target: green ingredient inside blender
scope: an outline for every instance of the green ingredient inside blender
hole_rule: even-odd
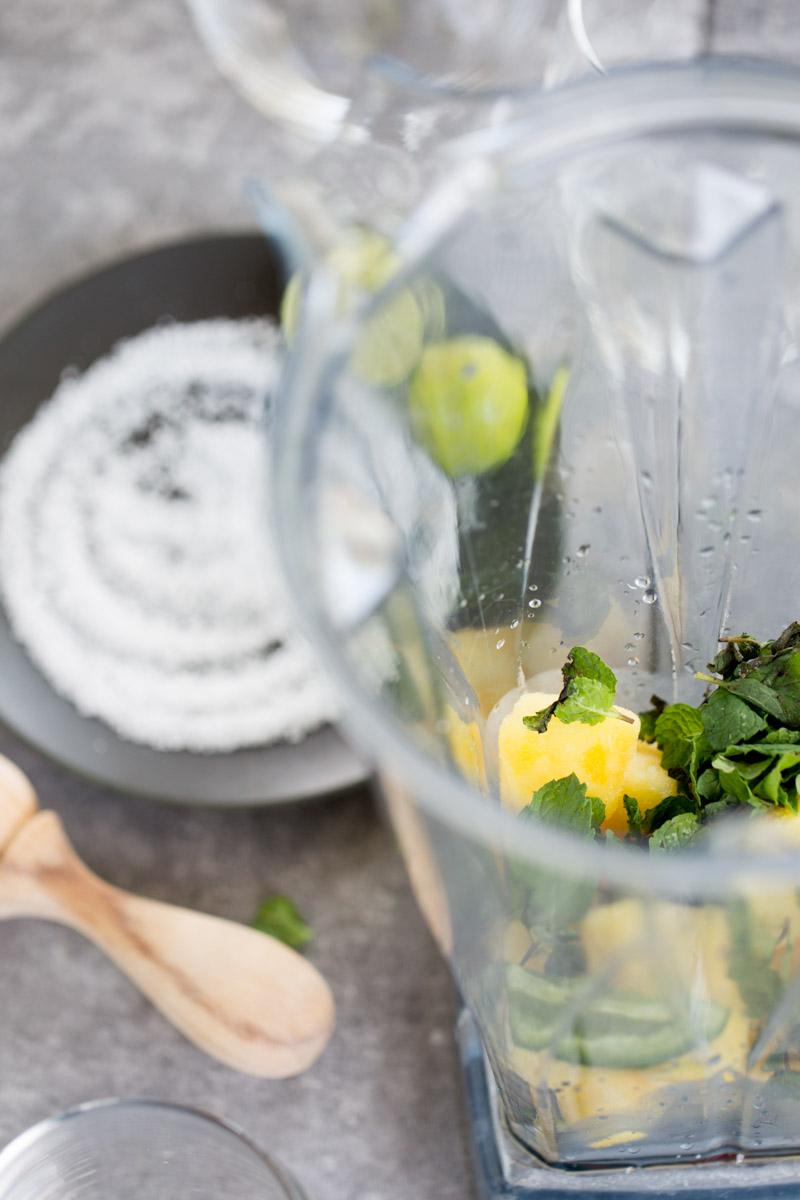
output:
[[[618,902],[587,882],[578,882],[558,872],[514,863],[508,867],[509,911],[518,913],[505,973],[504,1003],[514,1071],[537,1088],[554,1086],[559,1109],[581,1120],[597,1119],[596,1092],[609,1085],[617,1090],[619,1111],[633,1110],[653,1089],[718,1075],[726,1081],[750,1076],[763,1082],[796,1074],[800,1058],[800,1022],[789,1017],[777,1036],[768,1029],[795,971],[800,940],[800,892],[778,889],[771,904],[754,899],[698,907],[663,901],[651,908],[632,898]],[[747,635],[727,639],[703,678],[710,686],[698,707],[653,698],[651,710],[640,715],[639,742],[654,759],[674,794],[644,798],[626,790],[610,828],[612,812],[573,771],[537,786],[517,819],[542,822],[584,839],[627,841],[661,854],[699,845],[716,819],[732,811],[783,819],[777,828],[795,842],[800,836],[800,624],[794,622],[777,638],[762,643]],[[540,753],[553,765],[569,762],[574,735],[560,726],[595,726],[599,739],[626,712],[614,708],[616,678],[599,656],[575,646],[564,665],[560,696],[516,719],[542,741]],[[665,967],[642,972],[635,959],[648,942],[657,947]],[[508,743],[521,760],[510,764],[516,787],[524,762],[524,743]],[[701,973],[673,979],[668,964],[682,961]],[[560,1078],[557,1063],[569,1064],[581,1074]]]
[[[586,1007],[569,1020],[565,1020],[564,1014],[581,990],[589,992],[591,985],[582,977],[560,979],[529,971],[513,964],[508,969],[508,997],[510,1030],[515,1043],[524,1049],[539,1051],[549,1047],[557,1058],[586,1065],[639,1069],[685,1054],[694,1047],[714,1039],[723,1031],[729,1010],[709,999],[692,1003],[690,1019],[688,996],[679,1009],[687,1015],[681,1020],[675,1008],[662,1000],[624,991],[607,991],[586,1000]]]
[[[709,822],[733,807],[764,811],[780,807],[797,814],[800,779],[800,624],[794,622],[776,639],[761,643],[747,634],[724,639],[725,647],[708,667],[715,674],[698,676],[712,687],[697,708],[683,703],[669,705],[653,696],[651,709],[641,715],[640,740],[659,746],[662,765],[676,782],[677,791],[646,812],[634,795],[623,798],[629,823],[625,840],[648,841],[651,851],[678,850],[704,835]],[[527,728],[543,734],[554,715],[565,724],[576,720],[589,725],[622,713],[613,709],[617,679],[600,658],[581,647],[574,647],[562,670],[564,685],[557,699],[538,713],[522,719]]]

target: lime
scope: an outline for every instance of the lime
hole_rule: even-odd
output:
[[[425,347],[409,387],[409,404],[412,427],[417,438],[451,477],[482,473],[500,465],[511,456],[524,430],[528,413],[527,368],[522,360],[512,355],[491,338],[468,335],[430,344]]]
[[[410,288],[403,288],[367,322],[352,356],[350,367],[363,381],[380,386],[393,386],[404,381],[420,359],[426,320],[421,307]],[[361,292],[376,293],[399,269],[402,261],[391,249],[387,240],[378,234],[361,232],[354,239],[332,251],[326,261],[339,275],[338,313],[343,315],[350,311]],[[303,296],[303,278],[297,272],[290,280],[284,293],[280,313],[281,322],[288,344],[294,341]]]
[[[533,432],[533,458],[535,475],[538,480],[543,477],[547,468],[569,378],[569,367],[561,366],[555,372],[543,404],[536,414]]]

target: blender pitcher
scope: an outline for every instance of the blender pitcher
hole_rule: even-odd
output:
[[[381,291],[343,312],[336,278],[322,269],[313,277],[285,384],[276,458],[279,534],[297,610],[348,704],[345,727],[374,762],[417,900],[456,980],[465,1008],[460,1031],[482,1185],[486,1194],[554,1196],[564,1191],[794,1195],[800,1139],[800,826],[790,808],[779,828],[766,802],[746,820],[723,815],[692,848],[633,844],[630,798],[647,813],[676,790],[667,759],[637,736],[654,692],[666,702],[700,703],[721,637],[746,630],[766,642],[800,615],[800,477],[796,468],[800,273],[800,75],[710,62],[580,83],[537,102],[527,117],[465,138],[450,148],[446,177],[407,221]],[[546,743],[528,726],[561,692],[563,665],[576,646],[600,656],[615,677],[617,716],[598,727],[574,722]],[[551,802],[549,780],[574,779],[568,815]]]

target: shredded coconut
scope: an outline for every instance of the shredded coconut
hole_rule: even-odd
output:
[[[281,336],[272,322],[219,320],[158,326],[120,345],[81,376],[66,378],[16,438],[0,468],[0,587],[14,634],[55,689],[87,716],[100,718],[125,738],[165,750],[221,751],[300,738],[336,715],[335,705],[308,648],[292,628],[269,535],[267,446],[273,395],[282,356]]]

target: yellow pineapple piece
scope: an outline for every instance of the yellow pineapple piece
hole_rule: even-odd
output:
[[[725,909],[720,906],[691,906],[665,902],[647,903],[634,897],[594,907],[581,922],[581,937],[590,976],[598,974],[614,964],[613,987],[650,995],[663,993],[666,979],[683,986],[696,997],[711,999],[731,1009],[739,1000],[738,990],[728,977],[730,934]]]
[[[625,774],[623,788],[625,794],[637,799],[641,811],[643,815],[656,807],[665,797],[676,794],[677,784],[661,764],[662,755],[657,745],[639,741]],[[615,808],[612,814],[608,812],[604,829],[609,829],[621,836],[628,832],[627,815],[623,805]]]
[[[451,705],[446,705],[444,711],[443,720],[445,733],[450,746],[453,761],[465,780],[479,790],[486,790],[486,777],[482,736],[477,721],[465,722]]]
[[[624,794],[637,798],[643,815],[676,791],[676,784],[661,764],[661,752],[655,745],[638,741],[639,717],[618,705],[615,710],[631,720],[608,718],[594,726],[581,722],[564,723],[554,716],[543,735],[529,729],[523,723],[523,718],[541,711],[556,699],[556,694],[530,692],[522,695],[500,724],[498,739],[501,797],[504,805],[516,813],[529,804],[532,793],[545,783],[574,773],[587,787],[588,794],[602,800],[607,808],[603,828],[621,836],[628,832],[628,820],[624,805]]]
[[[629,721],[608,718],[595,725],[580,722],[564,723],[554,716],[543,735],[528,729],[523,723],[523,718],[541,711],[557,698],[551,694],[533,692],[522,695],[512,710],[501,722],[498,735],[498,750],[501,798],[504,805],[516,814],[529,804],[532,794],[546,783],[573,773],[587,786],[587,793],[605,802],[607,821],[617,820],[620,809],[624,816],[623,797],[625,780],[636,750],[640,723],[638,717],[624,709],[616,710],[633,719]]]

